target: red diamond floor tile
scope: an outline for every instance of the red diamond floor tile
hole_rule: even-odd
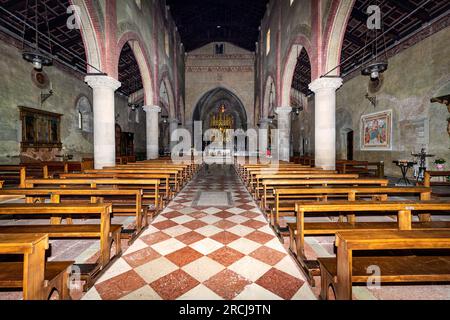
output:
[[[188,228],[192,230],[196,230],[201,228],[207,226],[208,224],[202,221],[197,220],[193,220],[193,221],[188,222],[184,224],[183,225],[183,226]]]
[[[238,296],[244,289],[248,285],[252,283],[241,276],[230,270],[226,269],[208,280],[203,284],[207,287],[216,293],[220,296],[227,300],[231,300]]]
[[[262,246],[250,254],[248,255],[251,257],[259,260],[269,265],[273,266],[275,265],[283,259],[286,255],[276,250],[269,248],[265,246]]]
[[[133,270],[129,271],[99,284],[94,286],[95,288],[103,300],[117,300],[123,297],[132,292],[137,290],[146,285],[146,282]]]
[[[256,281],[256,285],[257,284],[270,291],[276,294],[282,298],[286,300],[292,299],[292,298],[298,291],[305,282],[277,269],[273,268]]]
[[[258,229],[263,227],[268,224],[263,222],[251,219],[241,224],[243,225],[250,228]]]
[[[153,227],[158,228],[156,229],[163,230],[168,229],[178,225],[178,224],[171,220],[166,220],[161,222],[155,223],[154,222]]]
[[[222,220],[217,222],[214,224],[215,227],[226,230],[227,229],[229,229],[237,225],[236,223],[226,220]]]
[[[189,245],[204,239],[206,237],[194,231],[190,231],[192,232],[185,233],[175,238],[187,245]]]
[[[150,286],[157,292],[159,296],[166,300],[174,300],[197,286],[199,282],[182,270],[178,270],[157,280],[151,283]]]
[[[166,256],[165,257],[179,267],[182,267],[202,257],[203,257],[203,255],[195,250],[189,247],[184,247],[184,248],[170,254]]]
[[[158,243],[162,242],[171,238],[170,236],[160,231],[159,232],[153,233],[152,234],[141,237],[141,240],[150,246]]]
[[[256,232],[251,233],[244,238],[254,241],[261,244],[265,244],[271,240],[274,239],[274,236],[258,231],[254,231]]]
[[[240,237],[232,233],[224,231],[225,232],[221,232],[210,237],[212,239],[221,243],[225,245],[227,245],[232,242],[240,238]]]
[[[240,252],[228,247],[224,247],[208,255],[208,257],[218,262],[226,267],[230,266],[231,265],[244,257],[244,254],[240,253]]]
[[[142,265],[152,261],[160,257],[161,257],[161,255],[150,247],[143,249],[124,256],[123,255],[123,259],[133,268],[136,268]]]

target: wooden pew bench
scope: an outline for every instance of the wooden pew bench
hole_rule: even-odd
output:
[[[0,226],[0,234],[5,233],[15,233],[20,231],[24,233],[35,232],[44,232],[53,238],[72,238],[76,239],[99,238],[100,242],[100,255],[98,263],[91,265],[84,266],[85,274],[85,279],[91,279],[98,275],[100,271],[104,271],[111,261],[110,257],[111,245],[112,240],[116,240],[116,253],[120,253],[120,234],[121,226],[117,225],[111,226],[111,220],[112,204],[95,204],[75,205],[53,204],[0,204],[0,215],[11,217],[17,216],[31,218],[64,217],[64,216],[81,217],[90,217],[96,219],[100,219],[100,223],[93,225],[68,225],[4,226]]]
[[[372,275],[367,272],[369,266],[377,265],[382,273],[376,280],[382,283],[421,283],[425,282],[440,283],[450,283],[450,255],[440,256],[432,253],[428,255],[388,256],[353,256],[359,251],[394,250],[410,250],[417,249],[434,251],[438,249],[446,250],[450,249],[450,232],[446,231],[392,231],[338,232],[336,236],[337,258],[319,258],[321,274],[321,299],[330,299],[330,288],[334,291],[337,300],[352,300],[352,283],[367,283]]]
[[[424,186],[429,187],[442,187],[444,192],[433,192],[432,196],[439,197],[450,197],[450,180],[447,180],[448,177],[450,177],[450,171],[426,171],[425,174],[424,182]],[[441,180],[439,181],[433,180],[433,178],[438,178]]]
[[[365,231],[418,230],[443,230],[450,231],[450,221],[443,221],[431,222],[427,218],[417,222],[413,222],[412,216],[413,212],[417,214],[424,213],[428,216],[430,212],[445,214],[447,215],[450,211],[450,203],[439,201],[330,201],[328,202],[303,202],[296,203],[296,223],[292,223],[288,224],[290,232],[290,250],[296,257],[311,284],[314,284],[313,276],[318,275],[319,271],[318,265],[316,261],[307,260],[305,253],[305,236],[318,235],[326,235],[331,236],[340,231]],[[385,216],[389,213],[397,213],[397,222],[357,222],[355,217],[350,219],[351,222],[305,222],[305,214],[320,214],[341,213],[345,212],[351,215],[358,215]]]
[[[100,172],[105,173],[117,173],[140,174],[170,174],[170,181],[171,185],[174,185],[174,192],[179,192],[182,188],[189,180],[185,168],[157,166],[158,167],[148,166],[149,167],[141,166],[118,166],[114,167],[106,167],[101,170],[89,170],[84,173],[96,173]]]
[[[26,178],[26,167],[22,166],[4,165],[0,165],[0,180],[2,180],[3,181],[5,186],[23,186]]]
[[[112,178],[131,179],[135,178],[140,179],[160,179],[160,193],[163,195],[166,202],[170,201],[179,190],[182,181],[177,170],[147,170],[111,169],[103,169],[101,170],[87,170],[82,175],[76,174],[70,174],[62,175],[61,178],[73,179],[86,178]]]
[[[268,193],[273,190],[274,186],[276,186],[276,181],[302,180],[323,179],[357,179],[360,177],[355,174],[339,174],[333,171],[312,171],[308,173],[293,174],[295,173],[265,174],[257,174],[255,177],[256,183],[254,195],[256,200],[259,201],[263,195],[265,189]],[[263,181],[267,181],[268,179],[270,182],[263,184]],[[268,196],[267,192],[265,196]]]
[[[112,216],[135,216],[136,220],[136,225],[135,229],[129,230],[118,230],[119,238],[122,233],[122,238],[129,239],[129,244],[132,244],[134,241],[148,225],[148,212],[147,207],[142,205],[142,190],[138,189],[134,190],[102,189],[46,189],[32,188],[30,189],[12,189],[0,190],[0,196],[24,196],[27,203],[43,202],[47,200],[53,203],[73,204],[98,203],[109,203],[113,205],[112,212]],[[60,217],[51,218],[51,223],[58,224],[62,222]],[[71,216],[66,216],[67,224],[73,224]],[[114,235],[117,230],[113,230]]]
[[[368,198],[372,200],[381,200],[386,201],[389,197],[396,196],[414,196],[421,200],[431,200],[431,189],[424,187],[370,187],[360,186],[358,187],[322,187],[294,188],[286,189],[282,187],[273,189],[274,203],[269,205],[270,209],[270,220],[275,227],[277,227],[281,217],[295,217],[295,203],[302,201],[324,201],[340,199],[351,201],[360,200],[363,198]],[[341,214],[339,222],[343,222],[343,217]],[[354,219],[354,216],[349,217]]]
[[[23,255],[23,262],[0,262],[0,288],[5,289],[21,289],[23,292],[23,300],[44,300],[49,299],[52,293],[56,290],[61,300],[70,300],[70,295],[68,285],[69,274],[73,261],[55,262],[45,262],[45,253],[49,246],[49,239],[47,234],[4,234],[0,233],[0,255]]]
[[[389,183],[389,181],[385,179],[368,179],[346,178],[325,178],[321,179],[297,179],[277,180],[267,179],[262,180],[263,190],[262,198],[260,200],[260,208],[266,213],[270,213],[271,207],[269,206],[274,204],[275,198],[273,194],[273,189],[277,188],[281,188],[285,189],[289,188],[293,188],[297,189],[302,188],[308,188],[312,186],[320,186],[324,187],[333,186],[351,187],[356,186],[364,186],[387,187]]]
[[[291,170],[269,171],[262,170],[249,171],[249,177],[248,188],[251,193],[257,194],[261,187],[261,179],[270,179],[270,177],[279,178],[286,177],[288,179],[295,175],[304,175],[313,174],[318,175],[337,174],[337,172],[332,170],[326,170],[310,168],[306,168],[299,170],[300,169]]]
[[[104,167],[103,169],[142,169],[165,170],[178,170],[182,178],[183,183],[182,186],[189,181],[193,177],[192,166],[187,164],[183,165],[182,164],[178,165],[176,164],[156,163],[148,163],[138,162],[133,164],[123,165],[118,165],[114,167]]]
[[[147,210],[155,216],[163,209],[163,202],[159,193],[160,180],[152,179],[104,179],[101,178],[97,179],[34,179],[26,180],[26,189],[37,188],[66,188],[70,185],[70,188],[87,188],[98,189],[103,188],[123,190],[131,189],[134,190],[139,189],[143,190],[142,200],[142,204],[148,206]]]

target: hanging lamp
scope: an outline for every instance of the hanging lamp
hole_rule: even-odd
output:
[[[388,68],[388,64],[385,35],[383,28],[383,24],[380,20],[380,29],[375,27],[371,28],[368,27],[364,49],[362,58],[363,62],[361,72],[363,76],[370,76],[371,81],[375,81],[380,78],[380,74],[384,73]],[[382,56],[379,52],[379,32],[381,32],[384,50]],[[364,60],[366,56],[366,49],[370,49],[368,53],[370,56],[368,61],[364,63]],[[379,1],[377,4],[380,9]],[[368,46],[368,42],[370,45]],[[381,14],[380,17],[381,20]]]
[[[39,17],[39,6],[38,0],[35,0],[34,5],[34,20],[35,40],[30,49],[25,49],[25,36],[26,32],[29,8],[29,1],[27,0],[26,5],[27,14],[24,23],[23,42],[23,46],[22,57],[27,61],[33,64],[34,69],[39,71],[42,70],[43,66],[51,66],[53,63],[53,58],[49,55],[43,52],[39,47],[39,23],[38,25]],[[51,46],[50,33],[48,21],[48,13],[46,5],[44,1],[43,5],[45,9],[45,16],[43,17],[45,20],[48,36],[50,53],[51,51]]]

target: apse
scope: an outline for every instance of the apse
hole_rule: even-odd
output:
[[[236,130],[241,129],[245,131],[247,130],[247,115],[244,106],[238,97],[228,90],[223,88],[217,88],[210,91],[203,96],[198,103],[194,112],[193,120],[202,122],[204,131],[214,127],[211,120],[216,116],[217,117],[221,111],[221,107],[225,108],[224,113],[232,118],[233,122],[232,126],[229,128]]]

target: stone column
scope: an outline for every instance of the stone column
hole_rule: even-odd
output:
[[[279,143],[278,147],[279,153],[279,161],[285,161],[289,162],[290,158],[290,141],[291,123],[291,119],[290,115],[292,111],[292,107],[280,107],[276,108],[275,112],[278,116],[278,121]]]
[[[170,148],[172,152],[173,147],[177,145],[178,142],[174,142],[172,140],[172,134],[178,129],[178,125],[179,121],[178,119],[170,119],[169,123],[169,127],[170,137],[169,135],[170,143]],[[178,140],[176,136],[175,139],[176,141]]]
[[[146,133],[147,155],[147,159],[150,160],[159,158],[159,113],[161,112],[161,108],[157,106],[144,106],[143,108],[146,113]]]
[[[85,81],[93,90],[93,103],[94,125],[94,163],[95,169],[101,169],[106,166],[115,166],[116,162],[115,125],[115,92],[121,85],[121,83],[113,78],[103,75],[92,75],[86,77]]]
[[[260,146],[259,152],[263,157],[267,155],[268,141],[269,140],[268,133],[269,125],[271,121],[270,119],[266,118],[265,118],[260,121],[259,129],[261,130],[259,133],[259,148]]]
[[[336,166],[336,90],[342,85],[343,81],[341,78],[327,78],[323,77],[313,81],[309,86],[310,90],[315,93],[315,163],[316,167],[320,167],[326,170],[335,170]]]

